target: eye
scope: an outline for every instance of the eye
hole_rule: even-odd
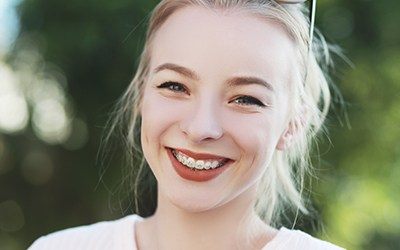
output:
[[[261,107],[265,107],[268,106],[264,104],[259,100],[258,99],[251,96],[240,96],[229,102],[232,103],[232,102],[243,106],[251,106],[253,105]]]
[[[181,92],[189,94],[188,90],[186,88],[183,84],[176,82],[168,81],[163,83],[156,87],[159,88],[164,88],[170,90],[174,92]]]

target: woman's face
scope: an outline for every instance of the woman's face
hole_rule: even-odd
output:
[[[157,179],[160,194],[179,207],[192,211],[204,211],[226,204],[240,195],[246,195],[246,190],[253,190],[268,165],[275,150],[283,150],[290,134],[287,130],[287,120],[289,93],[288,88],[295,60],[293,43],[282,27],[272,21],[266,21],[245,13],[212,11],[199,7],[186,7],[171,15],[156,33],[151,48],[150,75],[145,87],[141,109],[142,119],[141,141],[145,157]]]

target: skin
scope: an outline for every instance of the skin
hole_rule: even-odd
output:
[[[154,215],[137,224],[136,237],[139,249],[262,249],[278,232],[260,220],[253,210],[258,182],[270,162],[275,150],[285,150],[292,136],[288,125],[289,85],[295,61],[294,44],[283,28],[276,23],[237,11],[212,11],[199,7],[191,6],[179,10],[170,16],[157,32],[152,42],[150,72],[145,88],[141,107],[142,121],[142,144],[144,155],[158,181],[158,206]],[[209,153],[232,159],[233,163],[219,176],[209,181],[203,182],[188,181],[179,176],[173,168],[165,147],[188,149],[197,153]],[[252,83],[229,84],[229,80],[235,77],[255,77],[267,82],[268,86]],[[191,75],[175,68],[165,67],[161,70],[155,70],[165,63],[177,65],[191,71]],[[177,83],[164,85],[168,80]]]

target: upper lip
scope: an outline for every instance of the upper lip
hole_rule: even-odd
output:
[[[181,152],[187,156],[191,157],[197,160],[232,160],[228,158],[223,156],[211,154],[205,153],[196,153],[192,151],[186,149],[178,148],[169,148],[180,152]]]

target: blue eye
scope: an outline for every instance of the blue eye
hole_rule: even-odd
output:
[[[237,104],[245,106],[249,106],[254,105],[262,107],[266,107],[266,105],[261,102],[261,101],[256,98],[249,96],[240,96],[238,97],[232,101],[230,102],[233,102]]]
[[[156,87],[159,88],[163,88],[168,89],[174,92],[179,92],[188,93],[188,91],[184,85],[180,83],[169,81],[170,82],[165,82]]]

